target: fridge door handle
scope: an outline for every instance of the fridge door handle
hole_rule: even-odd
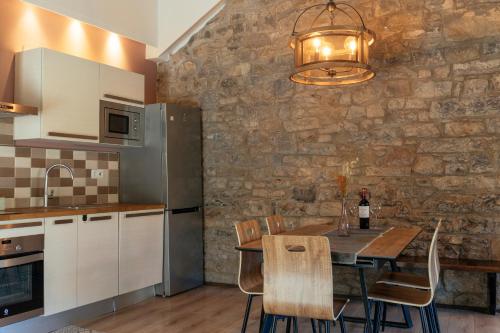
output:
[[[172,212],[173,215],[179,214],[183,214],[190,213],[198,212],[200,211],[200,207],[191,207],[191,208],[173,209]]]

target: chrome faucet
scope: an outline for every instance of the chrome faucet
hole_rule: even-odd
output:
[[[74,176],[73,171],[70,167],[63,164],[54,164],[46,170],[45,174],[44,193],[44,206],[45,208],[48,207],[48,175],[51,170],[57,167],[66,169],[67,170],[68,170],[72,179],[73,180],[74,180]]]

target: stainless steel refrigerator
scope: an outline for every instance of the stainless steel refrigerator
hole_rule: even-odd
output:
[[[204,281],[203,264],[202,158],[201,129],[201,110],[166,104],[155,104],[146,106],[145,127],[145,146],[140,148],[125,148],[120,151],[120,201],[126,203],[162,203],[166,204],[164,234],[165,238],[164,265],[164,284],[156,288],[159,295],[170,296],[202,285]]]

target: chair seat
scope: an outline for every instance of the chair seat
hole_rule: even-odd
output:
[[[430,289],[430,285],[428,276],[421,276],[409,273],[399,272],[387,272],[378,278],[377,284],[383,284],[396,285],[406,287],[421,289]]]
[[[387,284],[381,283],[375,283],[370,289],[368,293],[368,299],[375,301],[381,301],[389,303],[420,307],[426,306],[432,301],[432,294],[430,290],[426,290]]]
[[[333,304],[333,305],[335,316],[334,320],[336,320],[338,319],[340,315],[342,315],[344,310],[346,306],[350,301],[349,299],[344,298],[340,298],[334,297]]]
[[[248,294],[255,295],[263,295],[263,282],[261,282],[247,288],[244,292]]]

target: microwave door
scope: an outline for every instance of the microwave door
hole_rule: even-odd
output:
[[[130,116],[122,112],[112,111],[106,111],[106,117],[107,137],[122,139],[126,139],[130,137],[130,120],[131,122]]]

